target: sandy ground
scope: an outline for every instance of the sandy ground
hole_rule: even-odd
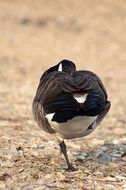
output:
[[[126,120],[125,116],[126,110],[126,103],[125,99],[126,93],[126,4],[125,0],[115,1],[104,0],[100,1],[80,0],[76,1],[70,0],[58,1],[60,0],[39,0],[35,1],[29,0],[0,0],[0,189],[17,190],[33,190],[67,189],[74,190],[126,190]],[[87,137],[74,140],[67,141],[69,157],[79,170],[71,173],[65,171],[65,162],[60,153],[59,147],[54,137],[44,133],[35,123],[32,116],[31,105],[41,74],[49,67],[55,64],[65,58],[72,60],[77,64],[78,69],[87,69],[96,72],[104,82],[108,92],[112,105],[111,109],[108,115],[97,130]]]

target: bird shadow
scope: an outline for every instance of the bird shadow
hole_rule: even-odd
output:
[[[98,145],[94,148],[93,148],[89,151],[83,152],[85,151],[73,152],[73,156],[75,160],[75,162],[79,162],[83,163],[90,161],[90,163],[94,163],[107,164],[111,162],[116,163],[118,163],[122,161],[123,163],[124,159],[122,158],[126,157],[126,143],[114,144],[110,143],[106,143],[102,145]]]

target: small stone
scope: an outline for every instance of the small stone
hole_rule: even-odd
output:
[[[116,175],[115,178],[126,181],[126,177],[120,175]]]
[[[106,177],[105,179],[106,181],[110,181],[115,182],[117,179],[114,177]]]
[[[126,161],[126,153],[125,151],[122,155],[122,160],[125,161]]]
[[[74,158],[75,156],[77,161],[82,161],[86,159],[87,155],[86,153],[78,152],[74,152],[73,154]]]
[[[126,190],[126,183],[124,184],[123,185],[122,187],[125,189],[123,190]]]
[[[119,166],[117,163],[111,162],[109,164],[110,167],[114,169],[114,168],[118,168]]]
[[[32,22],[30,18],[25,17],[21,17],[23,18],[20,18],[19,23],[23,25],[27,25],[31,23]]]
[[[122,159],[122,160],[126,162],[126,157],[125,155]]]
[[[89,190],[85,187],[84,186],[80,187],[80,189],[78,190]]]
[[[114,185],[108,184],[107,184],[105,189],[108,190],[117,190],[117,189]]]
[[[7,178],[11,176],[10,175],[6,173],[4,173],[4,174],[0,176],[0,181],[6,181]]]
[[[57,177],[59,181],[64,181],[66,177],[60,172],[57,172]]]
[[[96,158],[102,163],[108,163],[112,161],[112,158],[106,153],[100,153],[96,155]]]
[[[119,144],[119,140],[117,139],[115,139],[111,142],[116,145],[117,144]]]

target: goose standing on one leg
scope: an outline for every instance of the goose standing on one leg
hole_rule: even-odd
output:
[[[68,166],[68,170],[74,171],[75,169],[71,163],[68,158],[66,146],[63,139],[69,139],[82,137],[87,135],[95,129],[105,116],[109,110],[110,106],[110,102],[107,99],[107,94],[105,88],[102,83],[98,76],[93,73],[89,71],[76,71],[76,65],[71,61],[67,60],[63,60],[56,65],[45,71],[41,78],[33,103],[33,112],[36,120],[39,126],[45,131],[52,134],[54,133],[62,139],[60,142],[60,147],[63,154],[66,160]]]

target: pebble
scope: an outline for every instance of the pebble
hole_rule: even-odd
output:
[[[110,157],[107,153],[102,153],[104,152],[101,153],[100,151],[100,153],[96,155],[96,158],[100,161],[98,162],[104,163],[108,163],[112,161],[111,155]]]
[[[73,155],[77,160],[85,160],[87,156],[87,153],[78,152],[74,152]]]
[[[107,177],[106,176],[105,180],[108,181],[116,182],[116,178],[114,177],[109,177],[111,176]]]
[[[57,172],[57,177],[59,181],[64,181],[66,177],[65,178],[65,174],[64,176],[61,172]]]
[[[115,178],[118,179],[126,181],[126,177],[120,175],[116,175]]]

